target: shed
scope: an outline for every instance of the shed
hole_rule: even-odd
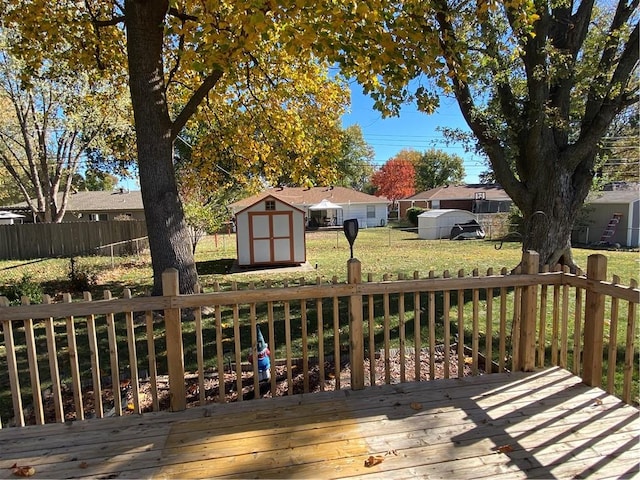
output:
[[[470,211],[455,209],[433,209],[418,215],[418,237],[421,239],[432,239],[449,238],[451,230],[457,223],[464,223],[477,219]]]
[[[611,190],[607,190],[593,193],[586,200],[585,222],[588,227],[585,232],[580,232],[575,241],[591,244],[603,242],[625,246],[631,248],[636,248],[640,246],[640,187],[636,184],[610,185]]]
[[[238,266],[289,265],[306,263],[305,224],[305,212],[273,196],[268,195],[238,212],[235,217],[236,221],[236,237],[238,260]]]

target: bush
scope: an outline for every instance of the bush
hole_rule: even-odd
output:
[[[83,292],[88,291],[97,284],[97,275],[89,271],[83,270],[78,267],[75,258],[70,258],[70,269],[68,274],[69,282],[69,290],[72,292]]]
[[[24,296],[28,297],[31,303],[36,303],[38,304],[42,302],[43,290],[40,284],[33,282],[31,276],[25,274],[17,284],[4,287],[1,291],[1,295],[6,297],[12,305],[17,305],[21,304],[21,298]]]
[[[427,210],[427,209],[419,207],[411,207],[407,210],[406,214],[407,220],[414,226],[418,226],[418,218],[416,217],[422,213]]]

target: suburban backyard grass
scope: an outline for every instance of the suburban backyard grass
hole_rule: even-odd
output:
[[[451,276],[458,276],[460,268],[469,277],[475,268],[482,277],[490,267],[498,274],[503,266],[510,270],[519,263],[522,253],[520,243],[487,241],[418,240],[415,233],[389,228],[361,229],[355,243],[354,254],[361,262],[363,279],[370,273],[377,282],[387,273],[389,280],[396,280],[400,274],[412,278],[416,270],[423,279],[432,270],[437,277],[448,269]],[[200,282],[204,291],[212,291],[217,282],[222,289],[229,289],[234,281],[238,289],[259,288],[268,282],[275,286],[284,284],[315,283],[318,277],[324,282],[346,282],[346,264],[350,254],[348,243],[341,230],[308,232],[306,239],[308,269],[285,269],[256,270],[233,274],[228,273],[236,257],[235,236],[230,234],[206,237],[197,247],[196,259]],[[84,257],[74,259],[74,276],[87,279],[94,299],[102,298],[104,289],[111,290],[114,296],[120,296],[124,288],[130,288],[134,295],[145,295],[152,285],[152,273],[148,254],[134,257]],[[30,261],[0,261],[0,290],[28,278],[28,283],[38,283],[44,292],[54,297],[73,289],[69,259],[45,259]],[[640,259],[638,252],[574,249],[574,257],[579,265],[586,268],[587,257],[594,253],[602,253],[608,257],[608,279],[617,274],[626,286],[632,278],[638,278]],[[469,291],[464,294],[464,329],[458,333],[457,320],[458,296],[452,292],[450,313],[452,340],[460,332],[468,345],[471,337],[471,305]],[[214,316],[206,313],[203,320],[203,338],[206,349],[205,368],[216,369]],[[196,337],[194,321],[184,321],[185,368],[189,371],[196,371]],[[225,363],[235,358],[232,308],[223,308],[222,313]],[[300,356],[302,351],[300,305],[294,301],[291,306],[292,349],[294,356]],[[333,353],[332,299],[324,299],[324,348],[329,355]],[[275,306],[276,345],[271,347],[275,357],[284,357],[284,325],[281,304]],[[398,346],[400,323],[397,294],[391,300],[392,347]],[[308,310],[308,340],[311,351],[316,351],[319,340],[314,308]],[[61,371],[68,372],[65,339],[65,323],[63,319],[55,324],[61,338],[59,345]],[[442,293],[434,297],[436,308],[436,337],[440,343],[444,335]],[[11,403],[5,378],[0,377],[0,415],[4,421]],[[123,315],[118,315],[118,338],[123,347],[120,351],[121,364],[127,365],[126,334]],[[81,358],[89,358],[85,322],[78,322],[78,348]],[[43,352],[40,365],[46,378],[46,340],[43,327],[36,330],[38,352]],[[161,331],[163,323],[158,323],[156,327],[156,346],[160,372],[166,345]],[[104,321],[99,320],[101,364],[108,365],[108,346],[106,342]],[[144,329],[137,329],[139,365],[143,365],[147,354]],[[241,320],[240,336],[242,348],[246,350],[250,344],[251,332],[247,320]],[[414,328],[412,315],[408,315],[405,326],[407,346],[412,346]],[[623,360],[626,323],[621,321],[618,330],[619,355]],[[498,314],[494,306],[494,361],[498,353],[497,334],[499,326]],[[262,303],[257,309],[258,323],[266,324],[266,306]],[[4,345],[0,342],[0,372],[6,372]],[[424,316],[421,322],[421,339],[428,339],[428,324]],[[375,299],[376,325],[381,319],[381,298]],[[405,310],[413,311],[413,295],[405,295]],[[375,327],[376,347],[381,348],[383,331]],[[340,319],[346,319],[346,301],[340,300]],[[26,358],[23,354],[19,366],[28,379]],[[479,316],[484,319],[486,299],[481,296]],[[241,306],[240,319],[248,319],[248,306]],[[485,324],[481,319],[480,345],[484,345]],[[421,306],[427,311],[428,294],[421,294]],[[21,328],[15,330],[17,345],[25,335]],[[569,299],[570,319],[574,316],[575,300]],[[634,391],[638,391],[638,368],[634,372]],[[513,302],[509,301],[507,318],[512,319]],[[573,322],[569,321],[568,337],[573,339]],[[74,299],[82,299],[81,292],[74,292]],[[547,339],[551,337],[551,326],[547,325]],[[570,351],[568,367],[572,368],[573,360]],[[346,334],[342,333],[342,343],[347,341]],[[615,384],[622,384],[621,373]],[[90,380],[90,370],[85,370],[85,374]]]
[[[476,267],[482,276],[491,267],[497,273],[503,266],[510,270],[519,263],[522,252],[520,242],[505,242],[499,250],[500,243],[496,241],[480,241],[418,240],[416,233],[390,228],[361,229],[355,243],[354,256],[361,261],[363,278],[372,273],[374,280],[380,280],[385,273],[395,278],[400,273],[410,276],[417,270],[422,278],[432,269],[438,277],[446,269],[455,277],[461,268],[469,276]],[[274,282],[304,278],[306,282],[316,282],[317,277],[329,282],[335,275],[340,283],[346,281],[346,263],[349,258],[349,245],[341,230],[308,232],[306,236],[307,260],[313,269],[306,271],[255,270],[232,275],[228,271],[236,257],[235,234],[223,234],[205,237],[197,246],[196,259],[201,285],[206,292],[216,281],[225,286],[236,280],[239,284]],[[152,273],[149,254],[129,257],[80,257],[75,259],[75,269],[95,279],[90,291],[100,296],[103,289],[111,289],[114,295],[120,294],[123,288],[130,288],[134,295],[142,295],[152,287]],[[0,261],[0,287],[15,284],[25,277],[41,285],[45,293],[54,296],[72,289],[69,280],[70,260],[65,258],[24,261]],[[576,248],[572,251],[576,261],[582,268],[586,268],[587,257],[594,253],[602,253],[608,257],[608,276],[617,275],[625,285],[632,278],[639,279],[640,257],[637,251],[610,251]]]

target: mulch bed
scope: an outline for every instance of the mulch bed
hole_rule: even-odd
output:
[[[309,392],[314,393],[323,390],[336,390],[336,375],[334,361],[325,361],[324,382],[320,382],[320,373],[318,365],[309,364]],[[430,380],[430,359],[428,350],[421,350],[418,358],[413,351],[406,351],[404,364],[406,381],[415,381],[415,362],[420,361],[420,381]],[[284,396],[289,394],[286,366],[278,364],[276,368],[276,392],[270,392],[270,381],[261,383],[260,397]],[[187,407],[200,406],[198,380],[197,375],[186,375]],[[390,350],[388,365],[391,383],[399,383],[401,375],[401,356],[399,350]],[[217,402],[219,393],[217,374],[205,375],[205,403]],[[236,387],[236,372],[224,372],[226,402],[238,401],[239,393]],[[141,412],[152,411],[152,399],[150,382],[145,379],[139,383]],[[62,391],[65,421],[75,421],[74,401],[71,389],[63,385]],[[445,371],[445,348],[437,348],[434,357],[434,379],[446,378]],[[133,406],[131,385],[125,380],[120,389],[124,414],[132,414]],[[255,398],[253,386],[253,371],[242,372],[242,399],[247,400]],[[301,364],[293,364],[292,383],[293,394],[304,393],[304,380]],[[384,356],[378,353],[373,364],[376,385],[381,385],[385,383],[386,374]],[[169,409],[169,391],[166,377],[158,378],[159,402],[161,410]],[[83,403],[86,419],[95,416],[95,408],[93,391],[90,387],[83,390]],[[113,415],[114,396],[111,386],[102,389],[102,399],[106,416]],[[51,392],[45,392],[44,399],[45,418],[47,423],[55,423],[55,413]],[[350,367],[348,361],[342,360],[339,375],[340,389],[350,388]],[[449,351],[449,378],[458,377],[458,357],[456,347],[454,344]],[[371,362],[366,358],[364,367],[365,373],[365,385],[370,386]],[[31,407],[25,413],[25,423],[35,425],[35,416]],[[471,375],[471,357],[465,357],[463,377]],[[478,373],[484,374],[484,359],[480,358]]]

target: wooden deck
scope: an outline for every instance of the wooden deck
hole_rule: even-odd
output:
[[[638,410],[595,388],[587,387],[565,370],[555,368],[534,373],[495,374],[485,376],[369,388],[362,391],[342,391],[192,408],[178,413],[166,412],[62,424],[0,430],[0,477],[15,478],[11,466],[33,466],[36,478],[361,478],[542,478],[619,478],[638,476],[640,452]],[[382,462],[367,469],[364,462],[371,456],[382,457]]]

